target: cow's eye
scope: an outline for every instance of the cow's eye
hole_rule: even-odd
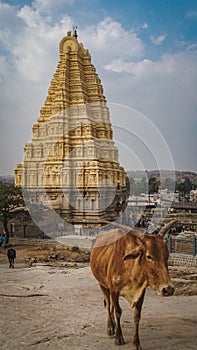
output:
[[[152,260],[152,257],[150,255],[146,255],[146,256],[148,260]]]

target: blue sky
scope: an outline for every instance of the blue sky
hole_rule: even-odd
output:
[[[109,1],[66,0],[0,1],[0,103],[1,107],[0,118],[1,126],[0,133],[0,175],[12,174],[17,162],[23,161],[23,145],[31,140],[31,130],[38,117],[59,59],[58,46],[61,39],[74,24],[78,26],[79,39],[90,52],[94,64],[101,79],[108,102],[123,106],[119,117],[111,116],[111,123],[130,130],[130,139],[127,135],[128,142],[117,139],[122,137],[117,128],[113,131],[120,151],[120,158],[125,168],[133,170],[140,166],[144,168],[153,168],[155,163],[148,164],[139,151],[133,152],[140,161],[136,163],[131,154],[134,148],[132,144],[133,123],[135,118],[127,118],[127,111],[129,107],[139,116],[138,121],[143,129],[145,119],[150,121],[146,134],[152,136],[156,127],[159,133],[155,139],[156,146],[151,151],[154,156],[155,148],[162,148],[161,140],[165,141],[173,160],[176,169],[197,171],[196,153],[197,115],[196,97],[197,83],[197,1],[178,0],[168,1],[151,0]],[[156,163],[163,168],[168,168],[172,165],[163,159],[157,154]]]

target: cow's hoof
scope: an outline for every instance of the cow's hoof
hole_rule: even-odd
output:
[[[142,350],[142,346],[141,348],[140,344],[136,345],[134,345],[132,346],[132,350]]]
[[[122,335],[118,335],[120,336],[116,336],[115,340],[115,344],[118,345],[124,345],[125,343],[124,339]]]
[[[114,335],[115,333],[115,329],[113,328],[108,328],[107,331],[108,336],[110,336],[110,337]]]

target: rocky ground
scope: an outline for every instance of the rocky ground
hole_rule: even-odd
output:
[[[116,347],[113,340],[106,335],[106,311],[103,305],[103,298],[97,283],[91,273],[88,261],[89,257],[89,252],[81,252],[77,249],[68,250],[58,246],[23,247],[17,246],[17,257],[15,263],[15,269],[9,269],[6,254],[6,249],[0,249],[0,278],[1,282],[0,289],[0,349],[5,350],[35,350],[76,350],[80,349],[101,350],[121,349],[126,350],[132,348],[132,333],[133,329],[132,310],[125,300],[121,298],[121,305],[123,310],[122,321],[122,328],[126,343],[123,347]],[[171,350],[196,349],[197,343],[197,268],[179,267],[172,266],[169,270],[177,290],[175,296],[167,298],[158,297],[152,289],[148,288],[143,308],[140,330],[142,347],[147,350],[160,349]]]

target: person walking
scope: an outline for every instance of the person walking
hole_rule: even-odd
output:
[[[6,236],[7,235],[3,234],[1,240],[2,243],[1,244],[2,247],[5,247],[6,243]]]

